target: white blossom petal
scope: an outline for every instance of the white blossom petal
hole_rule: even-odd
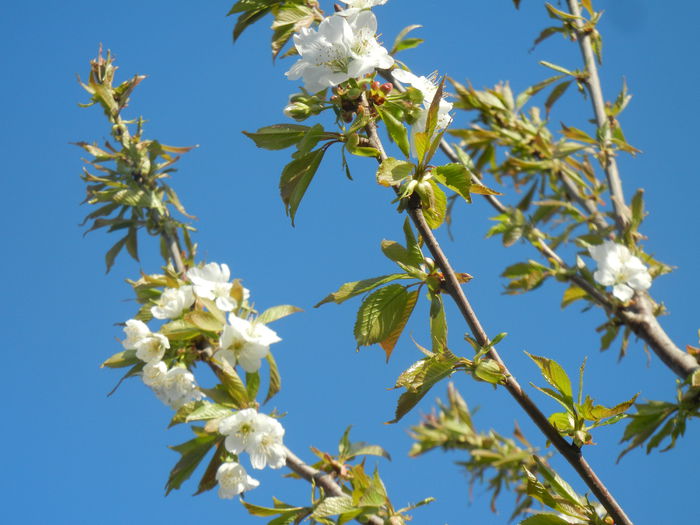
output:
[[[174,319],[180,316],[184,310],[189,309],[194,302],[194,295],[192,286],[183,286],[179,288],[166,288],[156,303],[151,309],[152,315],[157,319]]]
[[[613,286],[613,296],[624,302],[629,301],[633,296],[635,291],[642,291],[651,287],[652,279],[645,264],[637,257],[633,255],[627,247],[607,239],[603,244],[589,247],[589,253],[596,263],[598,267],[594,274],[594,280],[604,286]]]
[[[239,464],[235,462],[227,462],[219,466],[216,475],[216,479],[219,484],[219,488],[218,493],[219,497],[226,499],[230,499],[239,494],[246,491],[251,490],[259,486],[259,481],[249,476],[243,467]]]

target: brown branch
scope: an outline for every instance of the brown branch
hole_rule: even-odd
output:
[[[631,521],[617,502],[583,457],[579,448],[566,441],[550,423],[547,418],[521,388],[515,377],[511,374],[495,348],[491,346],[488,356],[500,365],[505,375],[505,386],[507,390],[547,438],[572,466],[618,525],[632,525]],[[420,205],[420,199],[412,196],[409,203],[408,213],[436,263],[445,277],[448,292],[456,304],[477,342],[483,347],[490,347],[490,341],[462,288],[453,269],[426,221]],[[370,121],[366,128],[371,142],[379,152],[379,162],[388,158],[385,152],[374,121]],[[369,110],[365,102],[364,109]]]
[[[567,0],[571,14],[579,18],[575,19],[573,23],[584,61],[586,73],[585,83],[589,91],[598,129],[603,132],[603,165],[610,191],[618,229],[621,233],[630,222],[630,211],[626,204],[619,172],[614,154],[608,151],[612,137],[610,127],[605,125],[608,120],[594,53],[589,32],[583,30],[584,23],[581,18],[581,12],[578,0]]]

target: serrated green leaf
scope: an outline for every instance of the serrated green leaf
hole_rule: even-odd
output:
[[[393,158],[388,158],[380,164],[376,174],[377,182],[381,185],[387,187],[394,186],[398,186],[415,172],[416,167],[413,163]]]
[[[355,506],[353,503],[352,497],[348,496],[339,496],[335,497],[325,497],[314,510],[311,517],[315,519],[319,518],[323,518],[337,515],[354,510]]]
[[[563,395],[566,400],[573,406],[573,394],[570,380],[564,369],[556,361],[543,357],[530,354],[525,352],[539,368],[545,380],[559,392]]]
[[[404,315],[408,305],[409,295],[405,287],[398,284],[390,284],[370,294],[362,303],[358,311],[354,330],[354,334],[358,347],[379,343],[390,337],[404,319]]]
[[[570,525],[570,522],[556,515],[552,514],[538,514],[529,517],[526,519],[519,522],[519,525]]]
[[[221,363],[221,366],[216,367],[215,372],[225,390],[234,402],[238,408],[246,408],[249,404],[250,401],[246,387],[235,370],[231,367]]]
[[[106,273],[108,273],[113,265],[116,258],[118,254],[124,246],[126,242],[126,236],[115,243],[108,251],[105,256],[106,269]]]
[[[401,274],[391,274],[354,282],[345,283],[335,292],[330,294],[325,298],[314,306],[316,308],[324,304],[331,302],[339,304],[351,298],[369,291],[377,287],[390,282],[401,279],[409,279],[413,277],[403,273]]]
[[[299,205],[325,154],[325,148],[320,148],[294,160],[285,166],[280,179],[280,188],[281,196],[286,208],[286,212],[290,216],[293,226],[295,216]]]
[[[454,191],[461,196],[468,202],[471,203],[470,189],[471,183],[471,174],[463,164],[452,163],[434,168],[433,175],[440,183]]]
[[[554,87],[552,91],[546,100],[544,106],[545,106],[546,114],[549,115],[551,109],[558,99],[562,97],[567,90],[571,84],[572,80],[562,82]]]
[[[403,387],[407,390],[399,397],[394,419],[388,422],[392,424],[397,422],[402,418],[425,396],[436,383],[451,375],[459,359],[450,352],[446,350],[423,359],[415,363],[408,369],[402,373],[397,380],[395,388]]]
[[[400,316],[394,319],[394,323],[393,327],[387,336],[382,340],[379,343],[386,355],[386,360],[388,361],[394,349],[396,344],[402,333],[413,311],[418,298],[419,292],[415,290],[408,293],[406,301]]]

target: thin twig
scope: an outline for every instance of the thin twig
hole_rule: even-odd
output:
[[[317,470],[307,465],[295,455],[292,451],[286,448],[286,464],[288,468],[307,481],[323,488],[326,495],[337,497],[345,496],[349,495],[343,491],[341,486],[337,484],[331,475]],[[382,525],[386,522],[381,518],[374,515],[364,516],[362,523],[368,523],[374,525]]]
[[[581,17],[581,12],[578,0],[567,0],[571,14],[577,17],[573,23],[585,65],[586,73],[585,83],[589,91],[598,129],[602,132],[603,144],[603,165],[610,191],[618,229],[622,233],[630,221],[630,211],[626,204],[621,181],[615,157],[609,150],[612,136],[610,126],[604,125],[609,122],[605,110],[605,104],[603,96],[590,34],[583,30],[584,23]]]
[[[511,374],[495,348],[491,346],[488,356],[498,363],[505,375],[505,387],[547,438],[572,466],[598,499],[618,525],[632,525],[631,521],[611,494],[582,456],[579,448],[566,441],[550,423],[547,418],[521,388],[515,377]],[[420,205],[420,200],[412,195],[408,209],[408,213],[445,278],[448,292],[455,302],[477,342],[483,347],[490,347],[490,341],[462,288],[453,269],[426,221]],[[373,120],[366,127],[371,144],[379,151],[379,161],[388,159]],[[369,110],[365,102],[364,109]]]

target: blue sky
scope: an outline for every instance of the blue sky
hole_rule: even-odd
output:
[[[122,256],[109,276],[104,274],[103,253],[117,240],[99,232],[84,237],[78,225],[89,208],[78,206],[84,195],[79,149],[70,142],[104,140],[109,132],[99,110],[77,108],[86,98],[74,75],[85,75],[100,43],[115,53],[121,75],[148,74],[134,96],[128,114],[147,118],[146,135],[171,145],[201,145],[182,160],[172,182],[190,212],[196,216],[201,258],[228,263],[261,307],[292,302],[306,310],[274,326],[284,340],[275,349],[285,389],[270,405],[286,413],[287,445],[309,461],[308,446],[333,451],[346,425],[353,425],[352,437],[380,444],[390,451],[394,461],[380,463],[382,476],[397,507],[434,495],[438,502],[415,513],[414,523],[505,523],[511,508],[507,496],[494,517],[483,488],[476,484],[471,499],[464,476],[453,463],[460,455],[436,453],[410,461],[408,429],[446,391],[443,384],[398,425],[387,425],[399,393],[387,390],[399,372],[421,356],[404,336],[387,366],[378,347],[355,352],[352,330],[357,301],[315,309],[311,306],[343,282],[389,273],[392,267],[378,250],[381,239],[400,239],[402,219],[390,204],[391,195],[374,184],[371,160],[352,160],[353,182],[346,180],[337,155],[328,156],[302,204],[295,229],[289,225],[276,186],[289,153],[260,151],[239,132],[286,120],[280,111],[297,86],[283,77],[291,61],[270,61],[268,19],[231,44],[232,19],[224,17],[232,2],[126,1],[110,5],[83,1],[8,3],[0,20],[3,177],[6,217],[0,226],[5,245],[3,318],[6,380],[1,385],[9,410],[1,437],[0,484],[6,521],[33,524],[191,523],[196,520],[260,523],[235,502],[219,500],[213,492],[192,499],[195,482],[164,499],[162,487],[177,456],[165,447],[190,439],[186,428],[165,430],[170,413],[135,379],[107,399],[119,373],[98,368],[100,362],[120,349],[121,330],[113,324],[127,320],[136,311],[126,279],[158,270],[157,250],[143,238],[141,265]],[[645,153],[620,161],[627,196],[642,186],[650,213],[642,229],[647,250],[678,270],[655,281],[651,292],[671,310],[662,323],[679,345],[697,344],[698,244],[697,102],[697,3],[608,0],[595,3],[606,11],[600,26],[604,40],[603,86],[608,99],[615,97],[624,77],[634,98],[621,120],[628,140]],[[475,276],[467,290],[489,333],[509,332],[500,351],[522,383],[540,380],[522,350],[555,358],[571,371],[588,355],[587,384],[593,396],[605,403],[617,403],[637,392],[647,399],[671,399],[674,394],[674,377],[636,341],[620,364],[615,350],[600,354],[594,328],[604,321],[601,311],[559,310],[562,284],[550,283],[528,296],[502,296],[502,268],[535,255],[526,245],[503,249],[498,241],[483,239],[493,212],[479,200],[455,210],[456,240],[440,235],[454,266]],[[419,22],[425,45],[400,57],[420,75],[436,71],[483,88],[507,79],[517,92],[549,75],[539,59],[579,68],[576,46],[554,37],[529,53],[532,41],[549,22],[541,2],[526,0],[517,12],[511,2],[439,1],[440,10],[415,0],[392,0],[375,10],[384,42],[389,44],[402,27]],[[665,454],[633,452],[615,466],[622,426],[600,430],[585,454],[636,523],[693,522],[695,487],[685,482],[699,464],[692,446],[700,436],[694,421],[679,447]],[[532,442],[545,444],[505,392],[456,376],[454,380],[472,408],[480,407],[476,425],[509,434],[516,419]],[[307,502],[309,486],[268,470],[260,474],[261,487],[248,495],[251,502],[268,504],[272,495],[294,504]],[[589,104],[573,90],[562,98],[551,120],[591,130]],[[452,343],[459,349],[462,324],[450,310]],[[426,322],[413,322],[408,331],[419,341],[426,339]],[[559,473],[583,491],[570,469],[564,465]],[[557,408],[533,391],[546,413]]]

